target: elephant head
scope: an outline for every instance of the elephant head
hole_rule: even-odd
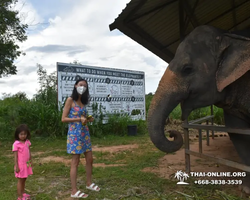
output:
[[[247,72],[250,68],[250,39],[239,35],[235,35],[219,29],[209,26],[200,26],[193,30],[180,44],[177,49],[175,56],[169,65],[160,81],[157,89],[149,109],[148,116],[148,128],[151,140],[158,149],[168,153],[176,151],[181,148],[183,141],[181,133],[174,131],[170,131],[170,137],[174,137],[173,141],[168,140],[165,135],[164,130],[165,122],[172,110],[180,103],[182,111],[182,120],[186,120],[192,110],[214,104],[219,104],[224,101],[227,94],[227,88]]]

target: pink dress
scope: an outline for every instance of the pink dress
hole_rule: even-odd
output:
[[[21,141],[16,140],[13,145],[12,151],[17,151],[18,153],[18,165],[20,170],[17,174],[15,171],[15,177],[18,178],[26,178],[30,175],[33,174],[32,167],[31,168],[31,163],[29,162],[30,158],[30,154],[29,147],[31,144],[29,140],[26,140],[25,143],[19,142]]]

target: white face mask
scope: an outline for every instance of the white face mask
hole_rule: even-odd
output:
[[[85,92],[87,88],[83,86],[78,86],[76,89],[79,94],[81,95]]]

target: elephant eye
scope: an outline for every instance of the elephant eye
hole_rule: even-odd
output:
[[[184,65],[184,67],[182,69],[182,73],[185,75],[187,75],[193,72],[193,70],[192,66],[188,65]]]

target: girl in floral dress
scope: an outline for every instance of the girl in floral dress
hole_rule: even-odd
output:
[[[24,194],[25,184],[26,180],[29,175],[33,174],[32,170],[31,161],[31,157],[30,148],[31,144],[29,140],[30,138],[30,132],[26,124],[22,124],[16,128],[15,135],[15,141],[13,145],[12,150],[14,153],[15,165],[14,169],[15,171],[15,177],[18,178],[17,188],[18,198],[17,200],[23,200],[30,199],[30,195],[25,193]]]
[[[67,142],[67,153],[72,155],[71,167],[70,171],[71,187],[72,187],[71,196],[73,198],[85,198],[89,196],[77,189],[77,172],[81,154],[85,154],[86,166],[86,188],[90,190],[97,191],[101,189],[92,182],[92,166],[93,162],[92,149],[90,138],[89,130],[86,122],[93,122],[94,118],[92,117],[88,117],[88,113],[85,106],[89,103],[89,92],[88,85],[87,81],[83,79],[79,79],[75,83],[72,94],[66,101],[62,116],[62,122],[69,123],[68,127]]]

